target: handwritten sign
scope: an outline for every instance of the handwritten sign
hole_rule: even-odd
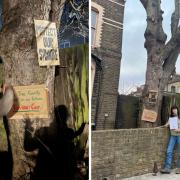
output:
[[[157,113],[155,111],[144,109],[143,111],[142,118],[141,119],[145,121],[154,122],[156,121],[157,117]]]
[[[56,24],[52,22],[43,20],[34,20],[36,37],[37,43],[37,49],[39,65],[42,66],[60,65],[59,54],[58,44],[57,33]]]
[[[15,92],[15,99],[14,104],[8,116],[11,119],[21,119],[26,117],[35,118],[47,118],[49,117],[48,106],[48,93],[46,87],[45,89],[45,85],[33,85],[29,86],[19,86],[13,87]]]

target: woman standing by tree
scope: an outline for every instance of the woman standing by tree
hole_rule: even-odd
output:
[[[175,106],[171,108],[171,112],[170,117],[177,117],[178,119],[178,129],[170,129],[170,137],[166,153],[166,157],[165,164],[163,169],[161,169],[161,173],[164,173],[169,174],[171,171],[172,164],[172,160],[174,148],[177,143],[178,147],[178,158],[177,165],[176,174],[180,174],[180,124],[179,111],[177,107]],[[168,121],[165,126],[165,127],[169,127],[170,126],[170,122]]]

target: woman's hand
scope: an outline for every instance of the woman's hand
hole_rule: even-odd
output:
[[[165,128],[169,127],[169,124],[168,123],[164,124],[166,125],[160,126],[161,128]]]

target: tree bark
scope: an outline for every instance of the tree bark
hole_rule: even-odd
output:
[[[154,122],[141,121],[141,127],[150,127],[157,126],[161,124],[161,108],[163,92],[169,80],[171,75],[175,72],[175,65],[179,54],[180,32],[178,25],[179,21],[179,8],[177,8],[177,4],[180,0],[175,0],[176,7],[171,19],[172,21],[171,23],[172,35],[171,39],[166,43],[167,37],[163,30],[162,24],[163,18],[162,16],[163,12],[161,9],[161,0],[140,0],[146,11],[147,17],[147,27],[145,33],[145,47],[147,50],[147,65],[146,76],[145,87],[143,93],[143,109],[147,109],[155,111],[158,115],[156,121]],[[150,90],[157,91],[157,99],[156,103],[149,103],[149,96]]]
[[[4,62],[5,78],[5,82],[14,86],[19,86],[37,84],[45,84],[48,89],[49,93],[49,101],[50,119],[31,119],[33,128],[37,130],[41,127],[45,126],[49,126],[53,119],[54,109],[54,85],[55,67],[39,67],[38,63],[36,47],[36,42],[34,26],[33,19],[46,20],[54,21],[59,25],[59,9],[63,7],[65,0],[37,0],[39,1],[31,0],[4,0],[3,15],[3,28],[0,34],[1,43],[0,46],[0,55]],[[10,131],[10,135],[9,137],[12,150],[13,160],[13,175],[12,179],[20,179],[24,175],[29,172],[31,162],[30,158],[31,154],[26,153],[23,146],[25,129],[25,119],[18,120],[12,119],[8,121]]]

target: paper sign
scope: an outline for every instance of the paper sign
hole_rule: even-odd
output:
[[[149,103],[154,103],[152,104],[156,103],[158,95],[158,91],[150,90],[149,93]]]
[[[178,129],[178,118],[176,117],[170,117],[169,120],[170,129]]]
[[[45,89],[45,85],[32,85],[30,86],[19,86],[13,87],[13,88],[15,92],[15,99],[14,104],[8,116],[11,119],[21,119],[26,117],[33,118],[47,118],[49,117],[48,104],[48,93],[46,87]]]
[[[34,20],[36,37],[37,43],[37,49],[39,65],[42,66],[60,65],[59,56],[58,41],[57,37],[57,33],[56,24],[53,22],[42,20]]]
[[[155,111],[144,109],[143,111],[142,118],[141,119],[145,121],[154,122],[156,121],[157,117],[157,113]]]

